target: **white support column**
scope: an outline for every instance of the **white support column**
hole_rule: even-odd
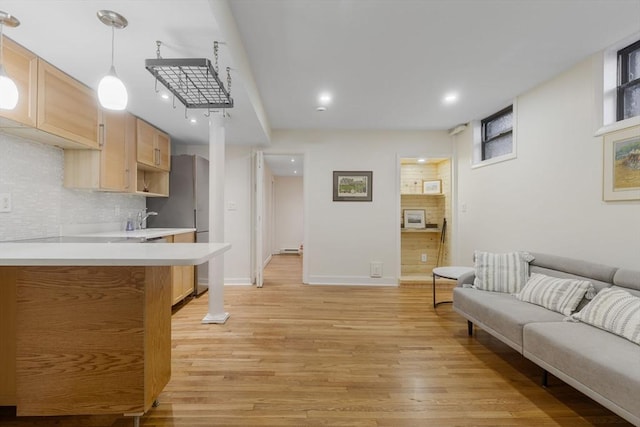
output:
[[[210,166],[209,185],[210,189],[209,210],[210,242],[224,242],[224,197],[225,175],[225,138],[224,119],[220,113],[211,113],[209,124],[209,158]],[[224,254],[212,259],[209,263],[209,269],[208,314],[203,318],[202,323],[224,324],[229,317],[229,313],[224,311]]]

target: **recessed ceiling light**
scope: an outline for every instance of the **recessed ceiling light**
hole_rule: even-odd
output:
[[[426,161],[426,159],[424,158],[420,158],[416,161],[419,163],[425,163]]]
[[[169,94],[165,93],[162,93],[161,96],[162,99],[167,100],[169,99]]]
[[[191,117],[190,122],[193,124],[197,123],[197,119],[196,118],[192,118]]]
[[[458,94],[456,93],[447,93],[443,99],[444,103],[449,104],[455,103],[458,99]]]
[[[316,111],[321,112],[323,112],[327,110],[327,107],[323,106],[318,106],[316,109]]]
[[[297,174],[297,170],[294,170],[294,174]]]
[[[326,106],[331,103],[332,99],[332,98],[331,94],[327,92],[324,92],[320,94],[318,98],[319,104],[322,106]]]
[[[295,158],[291,158],[291,160],[290,160],[292,163],[295,162]]]

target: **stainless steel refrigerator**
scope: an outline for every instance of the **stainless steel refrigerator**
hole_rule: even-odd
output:
[[[147,210],[157,212],[158,216],[149,216],[147,220],[147,226],[154,228],[196,228],[196,242],[209,242],[209,161],[203,157],[192,155],[173,155],[171,159],[169,198],[147,198]],[[208,289],[208,262],[197,266],[195,277],[194,290],[198,295]]]

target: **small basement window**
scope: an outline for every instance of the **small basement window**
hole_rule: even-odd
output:
[[[617,121],[623,120],[640,115],[640,39],[634,43],[618,51],[618,74],[617,97]]]
[[[512,105],[486,118],[481,121],[481,160],[484,161],[497,158],[504,156],[513,154],[513,107]]]

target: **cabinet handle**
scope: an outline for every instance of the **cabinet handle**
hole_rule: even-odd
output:
[[[160,160],[161,156],[160,149],[155,148],[157,149],[155,149],[156,158],[155,163],[156,165],[160,165]]]
[[[125,189],[129,189],[130,187],[130,171],[127,167],[127,169],[125,169]]]
[[[106,128],[105,124],[99,124],[99,140],[98,144],[101,149],[104,146],[105,142],[105,128]]]

